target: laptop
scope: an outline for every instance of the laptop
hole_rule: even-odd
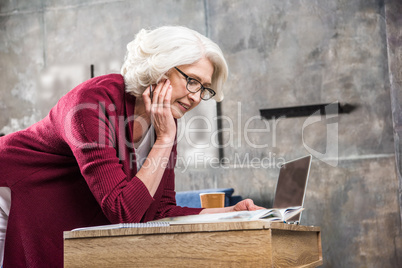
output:
[[[276,187],[274,200],[273,205],[274,208],[283,208],[295,206],[299,206],[303,207],[309,174],[311,163],[312,156],[308,155],[285,163],[280,167],[280,171]],[[301,219],[301,213],[287,220],[288,224],[289,223],[299,224]]]

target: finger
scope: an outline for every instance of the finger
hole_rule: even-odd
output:
[[[170,85],[170,81],[167,79],[163,85],[159,93],[158,99],[158,103],[163,104],[164,102],[165,97],[167,92]]]
[[[163,112],[165,107],[164,106],[166,105],[164,105],[167,92],[170,86],[170,81],[167,79],[163,85],[159,93],[158,99],[158,103],[159,111],[162,115]]]
[[[152,103],[155,104],[159,103],[158,102],[160,92],[163,86],[165,81],[160,81],[157,85],[152,88],[154,88],[153,93]]]
[[[171,97],[172,87],[170,84],[167,89],[166,94],[163,101],[163,107],[165,108],[164,112],[165,112],[167,116],[172,116],[171,105]]]
[[[150,90],[151,86],[150,86],[143,92],[142,96],[144,104],[145,104],[146,110],[147,111],[149,112],[151,108],[151,104],[152,102],[150,95]]]
[[[247,210],[255,210],[255,206],[253,201],[250,199],[245,200],[248,202],[246,202]]]
[[[251,211],[257,210],[257,206],[254,203],[252,199],[248,199],[244,200],[245,209]]]
[[[164,105],[166,106],[167,104],[169,108],[170,107],[172,92],[172,87],[170,84],[169,86],[166,93],[164,100]]]
[[[248,210],[257,210],[264,209],[266,208],[256,205],[255,205],[253,200],[251,200],[252,204],[251,206],[250,204],[250,209]]]
[[[158,112],[158,100],[161,89],[164,83],[164,81],[163,81],[153,86],[152,96],[150,108],[151,117],[151,121],[155,120],[154,119],[154,114]]]
[[[243,200],[239,202],[235,205],[234,209],[235,211],[239,211],[248,210],[247,201],[248,200]]]

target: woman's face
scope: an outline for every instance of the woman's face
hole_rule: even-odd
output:
[[[177,119],[181,118],[185,113],[189,111],[195,107],[199,104],[201,100],[200,96],[201,92],[193,93],[189,92],[186,87],[187,81],[185,77],[181,74],[173,67],[169,72],[168,77],[172,86],[171,107],[173,117]],[[207,58],[203,58],[195,63],[188,65],[182,65],[176,67],[188,76],[197,80],[202,83],[203,87],[211,87],[212,79],[214,68],[211,62]]]

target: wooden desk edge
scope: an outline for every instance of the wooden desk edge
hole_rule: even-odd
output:
[[[323,265],[323,260],[322,258],[318,260],[313,262],[306,265],[300,266],[297,267],[301,268],[308,268],[312,267],[310,268],[317,267]]]
[[[307,226],[283,223],[281,222],[269,222],[262,220],[256,220],[258,221],[228,222],[205,223],[195,224],[181,224],[162,227],[129,228],[108,229],[96,230],[64,231],[64,239],[73,239],[78,238],[99,237],[122,236],[131,235],[179,233],[204,232],[232,231],[234,230],[255,230],[266,229],[279,230],[302,231],[315,231],[320,233],[320,227],[314,226]]]

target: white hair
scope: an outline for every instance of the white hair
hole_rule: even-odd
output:
[[[139,31],[134,40],[127,44],[127,51],[124,63],[121,69],[121,73],[124,78],[126,90],[136,96],[140,96],[149,85],[158,83],[161,79],[166,78],[166,74],[172,67],[195,63],[204,57],[212,62],[214,69],[212,77],[212,88],[216,93],[214,99],[219,102],[223,100],[223,96],[222,87],[228,76],[228,68],[222,52],[218,45],[206,37],[195,31],[182,26],[164,26],[153,30],[147,30],[143,29]]]

